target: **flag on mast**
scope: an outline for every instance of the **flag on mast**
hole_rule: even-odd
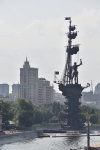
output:
[[[59,75],[59,72],[57,71],[55,71],[55,75]]]
[[[71,20],[71,17],[65,17],[65,20]]]

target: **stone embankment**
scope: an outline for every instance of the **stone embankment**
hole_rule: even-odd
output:
[[[51,124],[39,125],[35,125],[34,124],[33,129],[38,130],[38,129],[47,130],[61,130],[62,128],[61,129],[61,124],[59,123],[54,123],[56,124]],[[100,125],[96,126],[90,126],[90,130],[95,131],[100,131]],[[86,126],[86,128],[87,128],[87,127]]]
[[[31,130],[33,131],[25,131],[21,132],[15,131],[5,131],[5,134],[0,134],[0,145],[9,144],[10,143],[19,142],[20,140],[20,142],[24,140],[26,140],[33,139],[37,137],[37,134],[35,130]]]
[[[48,129],[57,130],[61,129],[61,124],[59,123],[52,123],[54,124],[49,124],[39,125],[35,125],[34,124],[33,129],[38,130],[39,129],[43,129],[43,130],[47,129],[50,130]]]

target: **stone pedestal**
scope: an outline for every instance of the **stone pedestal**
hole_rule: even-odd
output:
[[[59,85],[59,90],[62,91],[62,95],[64,95],[66,99],[65,106],[66,104],[66,111],[67,121],[67,125],[70,126],[71,131],[72,130],[82,130],[83,127],[82,118],[80,107],[81,102],[80,104],[79,99],[79,97],[80,99],[82,94],[81,93],[83,89],[84,88],[80,85],[82,84],[69,84],[65,86],[66,85],[60,84]]]

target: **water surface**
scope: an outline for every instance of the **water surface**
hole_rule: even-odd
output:
[[[76,148],[83,149],[83,147],[87,145],[87,138],[86,136],[78,137],[54,137],[50,136],[52,137],[40,138],[38,138],[30,140],[28,140],[21,142],[14,143],[10,144],[6,144],[1,147],[0,146],[0,150],[70,150],[70,148]],[[96,143],[100,143],[100,138],[99,136],[95,136],[90,138],[91,139],[91,143],[95,144]]]

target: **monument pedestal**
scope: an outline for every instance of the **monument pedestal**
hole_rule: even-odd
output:
[[[67,121],[67,125],[70,126],[71,131],[72,130],[82,130],[83,128],[82,118],[81,113],[80,105],[81,103],[79,102],[79,98],[81,98],[83,87],[82,88],[81,84],[69,84],[65,86],[66,85],[60,84],[59,85],[59,90],[62,91],[62,95],[64,95],[66,99],[65,106],[66,104],[66,109]]]

